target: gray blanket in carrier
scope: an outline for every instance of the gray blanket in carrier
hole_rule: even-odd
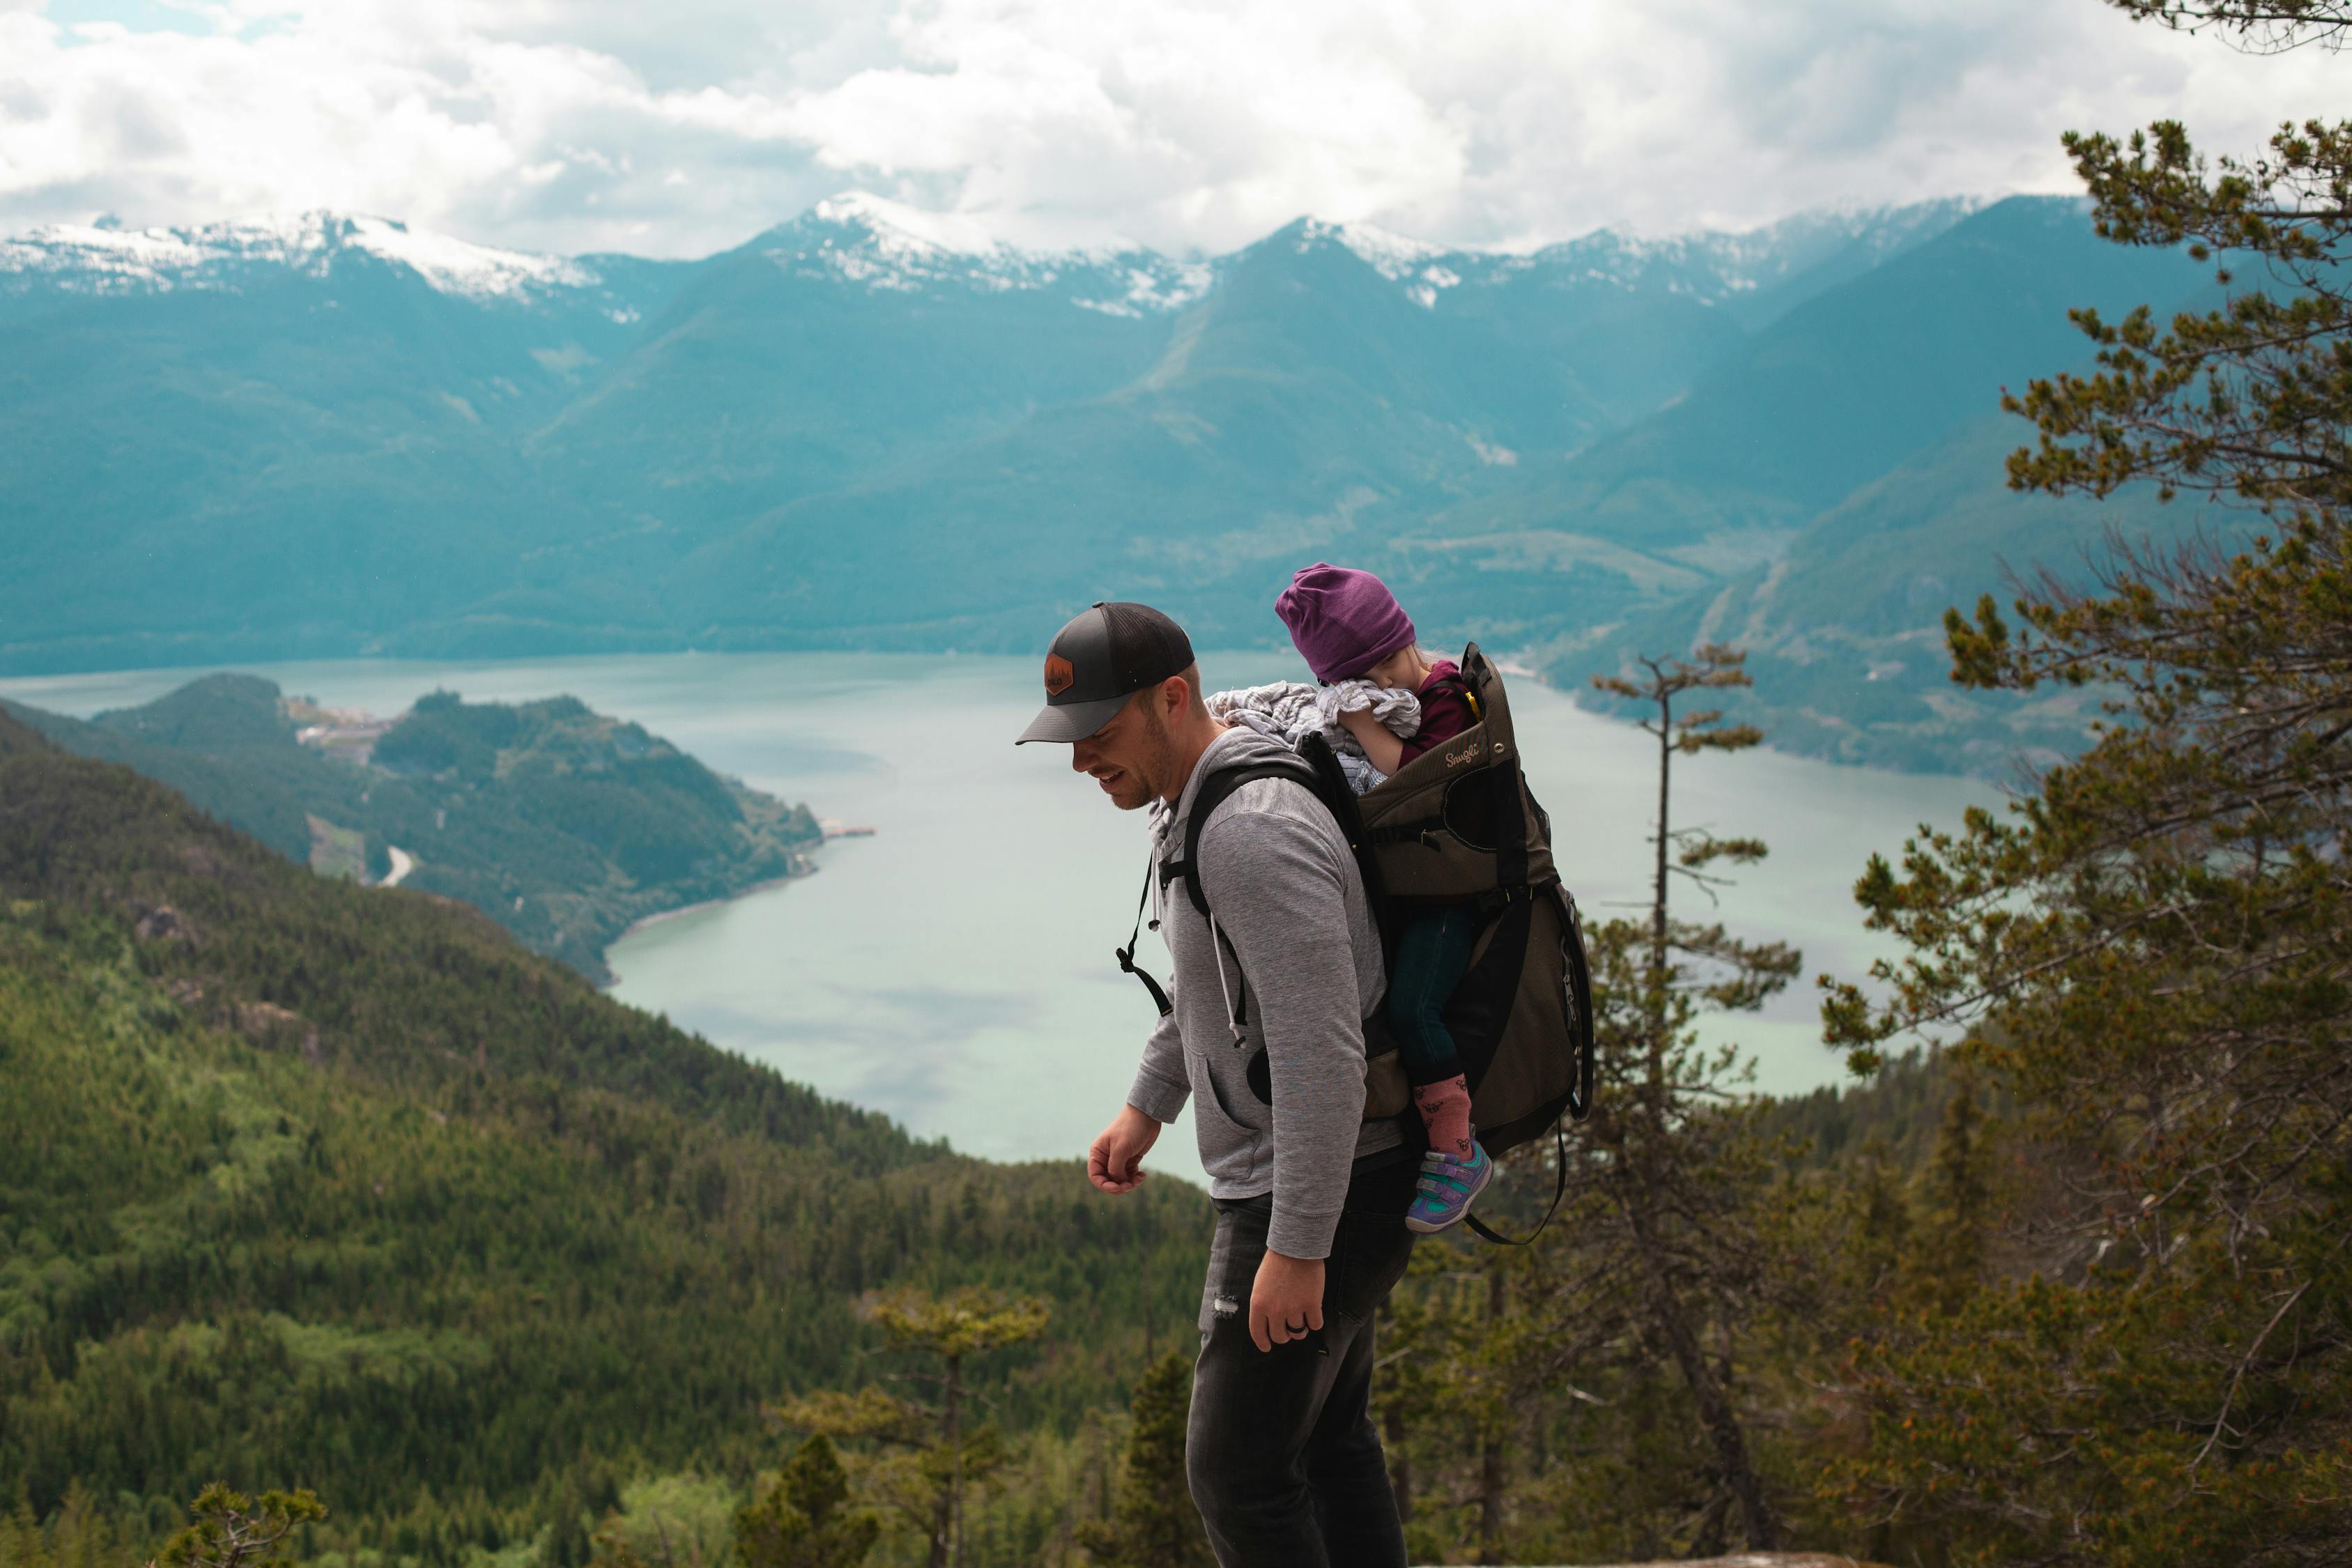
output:
[[[1296,747],[1302,734],[1319,731],[1331,745],[1352,788],[1360,795],[1381,784],[1386,776],[1375,769],[1339,715],[1345,711],[1369,710],[1376,720],[1403,740],[1414,736],[1420,726],[1420,705],[1414,693],[1400,688],[1384,688],[1367,680],[1351,679],[1323,687],[1286,681],[1210,693],[1204,700],[1213,717],[1223,722],[1237,723]]]

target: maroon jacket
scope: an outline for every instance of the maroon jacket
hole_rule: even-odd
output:
[[[1416,692],[1421,707],[1421,722],[1418,733],[1403,742],[1402,763],[1409,763],[1433,748],[1466,731],[1478,721],[1470,701],[1467,683],[1454,660],[1434,660],[1431,675]]]

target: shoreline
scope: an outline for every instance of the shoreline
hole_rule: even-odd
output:
[[[812,863],[807,870],[765,879],[730,893],[639,917],[614,937],[604,947],[604,953],[639,930],[700,910],[724,905],[754,894],[813,877],[820,868]]]

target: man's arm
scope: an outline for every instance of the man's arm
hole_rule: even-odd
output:
[[[1146,1178],[1139,1162],[1156,1141],[1161,1127],[1180,1115],[1190,1091],[1173,1010],[1160,1020],[1147,1040],[1141,1062],[1125,1106],[1089,1147],[1087,1177],[1099,1190],[1116,1196],[1132,1190]]]
[[[1191,1090],[1174,1006],[1175,981],[1171,975],[1168,988],[1171,1006],[1170,1013],[1160,1019],[1147,1038],[1138,1072],[1129,1092],[1127,1103],[1162,1124],[1172,1123],[1182,1110]]]
[[[1273,1101],[1274,1189],[1268,1247],[1293,1259],[1320,1259],[1328,1255],[1349,1184],[1362,1111],[1364,1057],[1357,973],[1347,908],[1345,867],[1328,835],[1291,814],[1238,810],[1238,804],[1209,825],[1199,844],[1200,869],[1219,928],[1232,942],[1248,981],[1267,1056]]]

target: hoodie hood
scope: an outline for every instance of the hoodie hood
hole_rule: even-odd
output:
[[[1172,808],[1159,800],[1152,804],[1150,820],[1150,830],[1156,848],[1172,838],[1181,839],[1184,824],[1202,781],[1209,773],[1228,768],[1297,759],[1298,752],[1282,741],[1234,723],[1204,750]]]

